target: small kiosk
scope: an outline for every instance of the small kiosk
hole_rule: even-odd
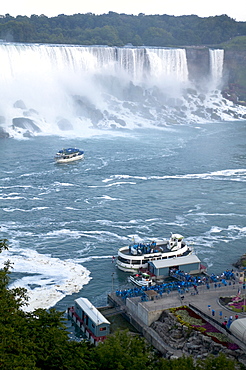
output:
[[[96,345],[100,342],[103,342],[108,334],[110,333],[110,323],[102,314],[97,308],[92,305],[90,301],[86,298],[82,298],[75,299],[75,306],[68,308],[68,314],[78,327],[84,332],[88,339],[91,343]]]
[[[166,260],[158,260],[149,262],[149,271],[156,276],[165,278],[169,276],[170,276],[170,271],[175,270],[181,270],[189,274],[198,274],[202,272],[203,268],[205,269],[201,264],[201,262],[197,256],[195,255],[189,255],[189,256],[174,258],[170,258]]]

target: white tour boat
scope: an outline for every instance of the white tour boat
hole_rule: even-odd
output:
[[[56,163],[64,163],[71,162],[85,158],[84,157],[84,151],[74,148],[66,148],[68,149],[63,149],[57,152],[55,158]]]
[[[149,287],[155,285],[155,283],[149,274],[145,273],[142,273],[141,272],[134,274],[129,277],[129,281],[137,285],[138,286],[142,287],[144,286]]]
[[[137,272],[141,268],[147,269],[149,261],[163,260],[173,258],[183,257],[192,254],[192,248],[187,245],[184,241],[184,237],[179,234],[171,234],[170,240],[161,240],[153,241],[147,244],[137,243],[139,244],[133,244],[129,246],[125,246],[119,249],[116,262],[119,269],[126,272]]]

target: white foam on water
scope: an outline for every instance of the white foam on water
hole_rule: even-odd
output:
[[[68,210],[79,211],[79,209],[78,208],[70,207],[66,207],[64,208]]]
[[[101,181],[107,183],[114,181],[116,179],[129,179],[150,180],[154,179],[158,180],[173,179],[200,179],[209,180],[214,179],[219,180],[242,181],[246,181],[246,169],[228,169],[224,170],[216,171],[204,173],[199,173],[179,175],[152,176],[146,177],[142,177],[131,175],[113,175]],[[111,186],[120,184],[136,184],[132,182],[115,182],[106,186]]]
[[[28,306],[23,308],[26,311],[33,311],[34,309],[41,308],[46,309],[53,306],[64,297],[80,291],[91,279],[89,270],[72,260],[63,260],[46,255],[41,254],[34,250],[17,248],[13,247],[10,251],[3,251],[0,255],[0,264],[3,265],[4,261],[9,260],[13,266],[13,272],[24,273],[28,275],[18,280],[11,284],[10,288],[19,287],[27,288],[27,293],[29,297]]]
[[[56,185],[61,186],[67,187],[65,186],[70,187],[74,187],[79,186],[73,183],[66,183],[56,182],[55,181],[54,186],[58,186]]]
[[[70,261],[72,261],[77,263],[81,263],[90,262],[94,260],[107,259],[112,259],[112,255],[108,256],[92,256],[77,258]]]
[[[79,239],[84,237],[88,238],[92,240],[100,241],[105,239],[105,238],[109,240],[118,240],[118,239],[122,240],[122,236],[118,235],[118,234],[107,231],[99,230],[84,230],[80,231],[76,230],[72,230],[65,228],[63,229],[50,231],[44,234],[39,234],[39,238],[43,237],[41,238],[44,240],[48,240],[52,239],[57,240],[57,238],[62,240]]]
[[[48,237],[52,237],[57,238],[55,237],[60,237],[64,238],[64,236],[71,238],[77,239],[80,238],[83,233],[79,231],[72,230],[64,228],[65,229],[55,230],[48,232],[44,236]]]
[[[211,233],[220,233],[222,230],[222,228],[215,226],[214,225],[211,229]]]
[[[123,185],[136,185],[136,182],[125,182],[121,181],[123,182],[117,182],[106,185],[106,187],[109,187]]]
[[[119,198],[115,198],[105,195],[102,196],[93,198],[93,199],[97,201],[98,204],[103,204],[107,202],[116,201],[120,201],[124,199]]]
[[[22,199],[26,199],[26,198],[21,196],[10,194],[8,195],[4,195],[0,197],[0,199],[5,200],[13,200]]]
[[[138,176],[126,175],[111,175],[110,178],[108,178],[101,181],[104,182],[108,182],[112,181],[116,179],[132,179],[147,180],[147,177]]]
[[[24,212],[29,212],[38,211],[50,208],[48,207],[34,207],[30,209],[11,208],[4,208],[2,209],[6,212],[17,212],[15,211]]]
[[[108,220],[96,220],[95,222],[99,224],[99,225],[112,227],[122,229],[124,230],[127,229],[134,227],[131,225],[130,226],[128,222],[124,222],[120,221],[120,222]]]

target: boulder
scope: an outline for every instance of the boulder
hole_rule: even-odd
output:
[[[25,103],[21,100],[19,100],[15,102],[13,106],[15,107],[13,108],[26,109]]]
[[[3,139],[1,138],[5,139],[10,137],[9,133],[5,132],[5,131],[1,126],[0,128],[0,139]]]
[[[19,128],[30,131],[30,132],[34,132],[38,133],[42,131],[40,129],[34,122],[34,121],[28,118],[24,117],[16,117],[18,118],[13,118],[12,123],[14,128]]]
[[[62,119],[58,121],[57,124],[57,125],[61,131],[66,131],[73,130],[73,126],[70,121],[69,121],[66,119]]]

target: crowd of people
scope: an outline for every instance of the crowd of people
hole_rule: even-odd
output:
[[[181,294],[190,292],[192,294],[198,294],[198,286],[206,286],[207,289],[210,289],[212,285],[215,288],[220,288],[221,286],[225,286],[235,284],[235,277],[233,271],[226,270],[222,274],[218,275],[213,274],[209,275],[194,276],[179,270],[174,270],[170,272],[170,277],[174,279],[174,280],[163,283],[149,286],[138,287],[120,290],[116,290],[116,295],[124,299],[132,297],[136,297],[140,296],[143,300],[147,300],[148,298],[146,291],[150,290],[155,291],[157,297],[161,297],[165,293],[169,294],[172,291],[177,291]]]

